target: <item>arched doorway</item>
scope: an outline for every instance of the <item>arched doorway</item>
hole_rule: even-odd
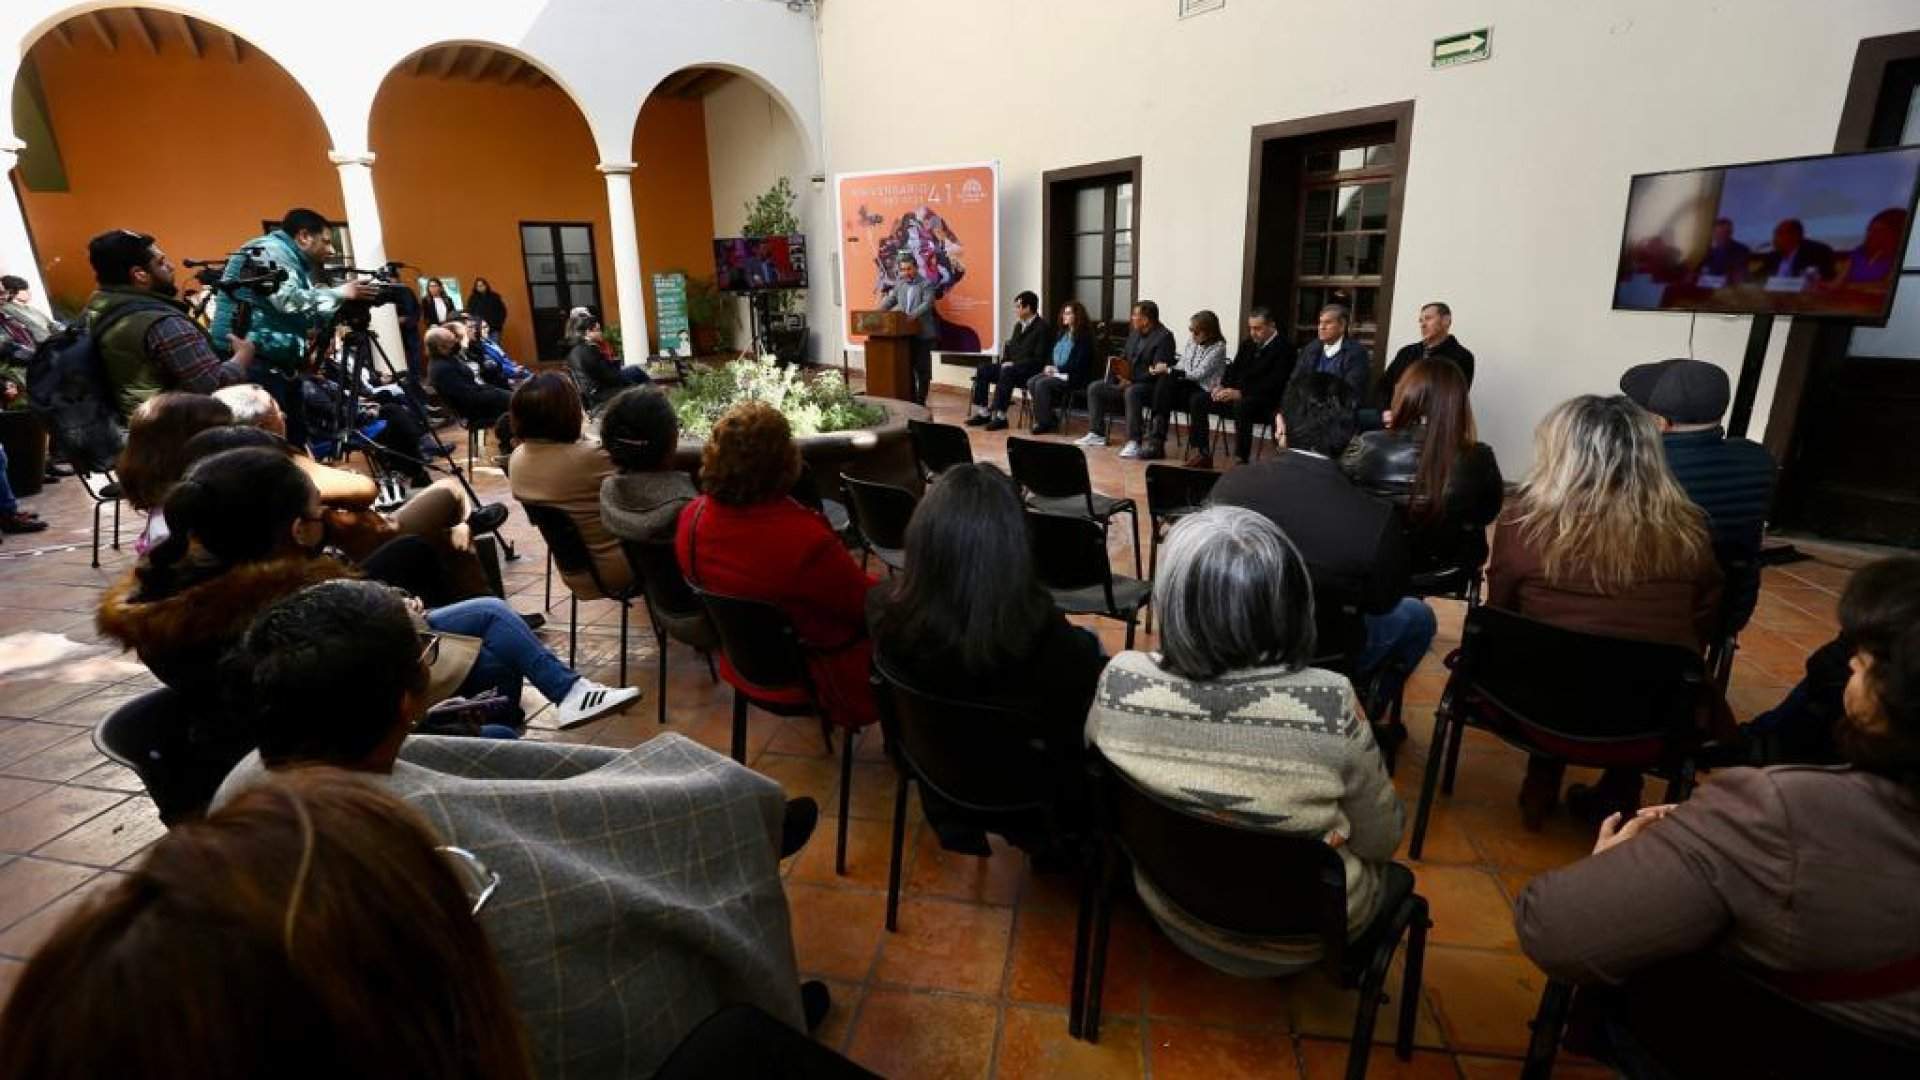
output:
[[[19,191],[49,300],[58,312],[71,313],[94,287],[85,249],[90,236],[121,226],[152,234],[174,258],[217,258],[258,234],[292,207],[309,206],[339,224],[343,254],[351,251],[339,181],[327,156],[330,138],[309,96],[279,64],[237,35],[191,15],[124,6],[83,12],[53,26],[28,48],[15,84],[16,127],[26,146],[19,157]]]

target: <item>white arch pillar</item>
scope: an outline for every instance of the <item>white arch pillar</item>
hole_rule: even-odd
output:
[[[638,165],[633,162],[601,162],[596,167],[605,177],[609,202],[609,215],[618,322],[621,330],[623,360],[624,364],[643,364],[649,354],[650,335],[646,317],[636,219],[634,211],[631,175]]]
[[[329,151],[328,158],[339,171],[347,222],[350,230],[355,263],[361,267],[376,268],[387,262],[383,230],[371,174],[375,155],[370,151],[349,152]],[[404,372],[407,368],[407,358],[394,309],[389,305],[373,308],[371,326],[395,370]]]
[[[0,209],[0,266],[6,267],[4,272],[24,278],[32,290],[32,305],[44,313],[51,314],[50,302],[38,265],[27,226],[23,206],[11,181],[21,151],[25,149],[26,144],[17,138],[9,138],[0,142],[0,182],[9,186]]]

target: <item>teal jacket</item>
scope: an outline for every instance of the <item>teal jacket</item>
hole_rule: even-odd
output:
[[[255,298],[248,336],[256,346],[256,360],[281,373],[291,373],[299,367],[307,351],[309,333],[322,326],[343,299],[338,289],[315,285],[307,259],[287,233],[277,229],[264,236],[247,242],[246,247],[260,247],[265,261],[288,270],[287,278],[272,295]],[[217,300],[210,336],[223,353],[234,315],[234,304],[224,293]],[[245,255],[236,255],[223,270],[223,276],[238,275]]]

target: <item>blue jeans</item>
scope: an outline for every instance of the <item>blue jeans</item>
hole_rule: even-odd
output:
[[[626,385],[631,386],[645,385],[650,381],[650,377],[644,367],[640,365],[628,365],[621,368],[619,375],[620,380]]]
[[[10,485],[10,481],[7,474],[8,462],[4,447],[0,447],[0,515],[14,514],[18,508],[18,502]]]
[[[1437,631],[1437,620],[1431,609],[1419,598],[1403,597],[1393,609],[1382,614],[1364,616],[1367,635],[1365,647],[1354,659],[1355,674],[1359,679],[1374,678],[1376,698],[1380,702],[1390,701],[1398,692],[1401,685],[1425,655]]]
[[[524,620],[504,601],[489,595],[430,610],[425,619],[433,630],[483,639],[478,659],[457,692],[459,696],[472,696],[493,688],[512,701],[520,698],[523,679],[531,681],[542,695],[557,705],[580,677],[557,659],[527,626]]]

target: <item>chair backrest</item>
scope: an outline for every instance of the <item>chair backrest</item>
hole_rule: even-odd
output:
[[[891,485],[845,476],[843,480],[854,522],[867,541],[874,546],[892,549],[904,549],[906,530],[918,503],[911,491]]]
[[[1105,584],[1111,601],[1112,570],[1104,531],[1098,523],[1083,517],[1028,510],[1025,515],[1038,577],[1047,588],[1059,590],[1074,589]]]
[[[522,505],[529,519],[539,532],[547,546],[557,567],[564,573],[587,573],[600,593],[607,596],[614,595],[601,582],[597,565],[576,521],[564,508],[555,505],[522,500]]]
[[[1008,462],[1012,477],[1021,488],[1037,496],[1055,498],[1082,495],[1088,497],[1088,513],[1092,510],[1091,497],[1092,487],[1084,450],[1069,443],[1057,443],[1017,437],[1007,439]]]
[[[644,542],[624,539],[620,542],[624,553],[638,580],[642,580],[649,605],[661,616],[684,618],[703,613],[704,608],[679,567],[672,541]]]
[[[969,439],[964,429],[957,426],[913,419],[908,421],[909,439],[917,462],[924,476],[930,479],[946,469],[956,465],[971,464],[974,460]]]
[[[1150,517],[1156,521],[1171,515],[1195,511],[1202,507],[1214,486],[1223,474],[1211,470],[1190,468],[1151,461],[1145,469],[1145,486]]]
[[[1702,656],[1692,650],[1676,645],[1580,633],[1485,605],[1469,609],[1448,692],[1466,688],[1528,728],[1564,740],[1597,744],[1686,735],[1695,730],[1706,677]]]
[[[170,688],[160,687],[131,698],[103,718],[92,731],[93,746],[105,757],[137,774],[164,822],[170,824],[203,812],[230,768],[244,755],[245,745],[233,746],[225,757],[194,746],[189,739],[190,714],[202,711],[189,708],[189,698]]]
[[[1098,757],[1099,801],[1106,830],[1161,894],[1186,913],[1211,926],[1249,936],[1318,935],[1325,944],[1327,961],[1336,966],[1347,943],[1346,873],[1338,854],[1318,837],[1294,837],[1233,820],[1197,803],[1179,804],[1142,788],[1111,762]]]
[[[770,690],[794,687],[810,688],[803,646],[791,621],[778,607],[765,602],[708,592],[696,586],[690,586],[705,608],[718,634],[722,649],[734,671],[752,684]]]
[[[1061,791],[1062,765],[1050,757],[1041,735],[1042,719],[1007,706],[946,698],[921,691],[894,673],[875,653],[876,699],[888,748],[913,777],[948,802],[973,813],[1017,813],[1036,810],[1051,803]]]

